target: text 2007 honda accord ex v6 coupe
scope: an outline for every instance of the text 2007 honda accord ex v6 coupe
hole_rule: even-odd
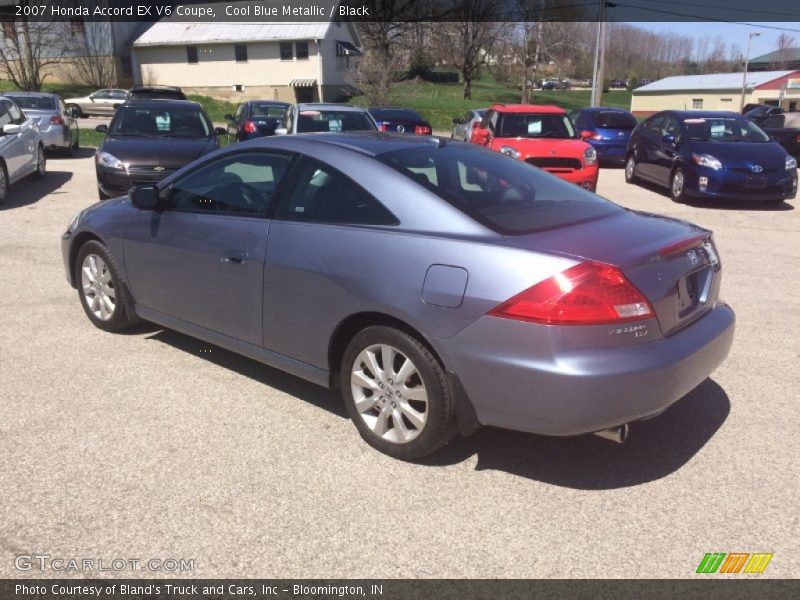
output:
[[[186,333],[327,387],[338,387],[357,430],[370,445],[394,457],[414,460],[444,445],[456,432],[471,433],[481,424],[557,436],[596,433],[622,441],[629,422],[657,415],[698,385],[723,361],[733,340],[733,310],[718,300],[721,264],[710,232],[681,221],[628,210],[517,160],[477,146],[431,138],[373,132],[280,136],[249,141],[209,154],[154,185],[136,187],[127,195],[77,213],[63,237],[63,256],[67,274],[89,319],[102,330],[115,331],[141,319]]]

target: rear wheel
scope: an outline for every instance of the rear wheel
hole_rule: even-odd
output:
[[[686,188],[686,179],[685,174],[682,168],[678,167],[673,171],[670,183],[670,194],[673,201],[680,203],[684,202],[686,199],[685,186]]]
[[[625,164],[625,179],[627,183],[635,183],[638,179],[635,173],[636,165],[636,160],[632,152],[628,157]]]
[[[106,331],[116,331],[130,326],[136,322],[130,317],[115,261],[105,246],[99,242],[94,240],[88,242],[81,247],[76,258],[75,269],[79,297],[84,310],[92,323],[97,327]]]
[[[402,331],[387,326],[372,326],[361,331],[353,338],[345,351],[341,367],[343,399],[349,414],[359,432],[366,442],[383,453],[402,460],[418,459],[433,452],[448,442],[455,435],[454,404],[442,366],[429,350],[415,338]]]
[[[0,206],[4,204],[6,200],[8,191],[8,179],[6,171],[5,166],[1,161],[0,164]]]

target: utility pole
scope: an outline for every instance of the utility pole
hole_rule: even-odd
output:
[[[606,15],[607,5],[605,0],[600,0],[600,7],[599,18],[596,36],[591,103],[592,107],[600,106],[602,101],[604,73],[605,48],[606,44]]]
[[[752,38],[760,36],[760,32],[750,32],[748,36],[748,41],[747,46],[746,57],[742,81],[742,86],[740,102],[740,112],[743,110],[745,102],[746,82],[749,64],[749,60],[751,45]]]

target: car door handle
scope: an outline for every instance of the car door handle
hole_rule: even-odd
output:
[[[247,256],[245,252],[241,251],[233,251],[225,253],[221,257],[221,261],[224,263],[235,266],[241,266],[245,264]]]

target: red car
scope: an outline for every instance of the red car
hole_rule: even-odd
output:
[[[590,136],[591,132],[577,132],[563,109],[557,106],[545,105],[513,105],[495,104],[488,109],[480,125],[474,130],[470,141],[529,163],[590,191],[595,191],[598,177],[598,163],[596,150],[583,140]]]

